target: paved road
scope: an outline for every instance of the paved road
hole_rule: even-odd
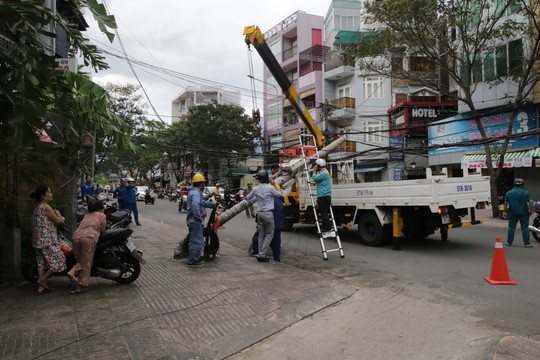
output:
[[[487,324],[502,330],[530,336],[540,334],[540,312],[533,311],[540,297],[540,282],[538,278],[540,271],[540,246],[530,249],[519,246],[504,249],[511,277],[517,282],[518,286],[492,286],[483,279],[490,275],[495,239],[506,237],[506,222],[488,219],[484,225],[449,230],[449,242],[442,242],[437,234],[424,241],[405,243],[403,251],[392,251],[390,245],[382,248],[367,247],[357,243],[356,228],[341,232],[346,259],[340,259],[337,253],[330,254],[330,261],[322,262],[319,242],[313,232],[315,227],[308,225],[295,225],[294,232],[283,232],[283,261],[301,268],[319,271],[337,278],[361,284],[380,285],[389,278],[407,284],[419,284],[438,291],[438,298],[461,304],[472,310],[472,314]],[[254,221],[241,214],[225,225],[225,229],[219,231],[220,239],[241,249],[246,250],[254,230]],[[177,213],[175,204],[164,199],[154,205],[138,206],[146,215],[176,226],[185,226],[185,213]],[[482,218],[488,218],[488,211],[477,214]],[[516,234],[516,245],[520,243],[521,236]],[[386,275],[381,280],[380,274]]]
[[[58,290],[45,296],[34,296],[35,285],[24,282],[0,289],[0,358],[11,359],[211,359],[229,357],[240,359],[327,359],[336,357],[350,359],[540,359],[540,344],[538,336],[528,339],[504,326],[493,326],[477,313],[480,305],[470,297],[454,293],[454,274],[450,274],[446,282],[436,287],[390,269],[379,270],[375,258],[387,258],[397,269],[408,255],[409,270],[424,267],[426,263],[414,263],[423,251],[433,252],[435,265],[440,261],[438,252],[461,243],[457,239],[446,245],[431,244],[410,246],[404,252],[394,252],[387,248],[366,248],[346,238],[347,258],[332,257],[328,262],[322,261],[316,246],[312,248],[311,230],[299,228],[285,243],[284,263],[259,263],[245,252],[254,224],[241,216],[232,220],[219,232],[222,242],[220,258],[199,269],[189,269],[181,262],[170,260],[174,246],[186,233],[184,219],[167,200],[153,206],[140,204],[143,227],[134,227],[133,240],[144,252],[148,263],[143,268],[140,278],[132,285],[119,285],[107,280],[93,279],[90,292],[77,296],[68,296],[67,279],[57,278],[50,281]],[[524,284],[513,287],[487,286],[483,280],[489,270],[479,265],[481,276],[463,277],[464,288],[489,288],[495,297],[520,291]],[[456,253],[455,261],[469,252]],[[439,278],[444,269],[431,275]],[[152,220],[155,212],[160,220]]]

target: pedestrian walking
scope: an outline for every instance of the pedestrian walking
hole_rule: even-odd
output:
[[[127,178],[127,183],[124,200],[124,209],[130,210],[129,219],[130,224],[132,221],[132,213],[137,226],[142,226],[139,220],[138,213],[137,200],[137,196],[135,182],[133,178]]]
[[[96,199],[92,199],[88,205],[88,209],[89,213],[85,215],[83,219],[72,236],[72,244],[73,252],[76,262],[74,266],[70,269],[67,275],[71,282],[76,285],[76,289],[70,292],[72,295],[86,292],[89,286],[92,264],[97,242],[100,234],[106,230],[106,217],[104,213],[104,206],[103,201]]]
[[[253,217],[254,218],[255,218],[255,214],[254,207],[252,203],[250,203],[246,210],[245,210],[247,218]],[[248,183],[246,188],[244,191],[244,196],[250,195],[249,194],[253,190],[252,186],[252,183]]]
[[[86,181],[81,186],[81,196],[82,200],[88,202],[89,198],[93,198],[95,195],[95,188],[92,182],[92,177],[90,176],[86,176]]]
[[[121,178],[120,183],[120,185],[115,188],[113,192],[113,196],[116,198],[118,202],[118,206],[119,210],[124,210],[124,200],[126,196],[126,185],[127,183],[125,178]]]
[[[204,219],[206,215],[206,212],[204,208],[213,208],[217,206],[220,195],[217,187],[213,195],[216,201],[214,202],[204,199],[202,191],[204,189],[206,180],[203,175],[199,173],[195,173],[192,180],[192,184],[188,190],[187,201],[187,215],[186,220],[189,231],[189,240],[187,266],[190,267],[198,267],[203,266],[204,260],[201,256],[201,251],[204,245],[204,238],[203,234],[204,226]]]
[[[524,180],[520,178],[516,178],[514,181],[514,188],[507,192],[504,197],[504,207],[503,209],[504,215],[508,220],[508,227],[507,246],[513,246],[514,236],[518,220],[519,221],[522,233],[522,236],[525,247],[530,248],[534,247],[530,244],[529,221],[530,214],[534,213],[533,199],[531,194],[524,187]]]
[[[60,273],[66,269],[66,259],[64,254],[61,249],[61,244],[58,238],[57,225],[64,224],[64,219],[58,210],[53,210],[49,203],[53,200],[53,195],[51,189],[46,185],[40,185],[29,196],[39,202],[33,212],[32,245],[35,250],[36,258],[38,269],[38,283],[37,295],[43,295],[51,292],[54,290],[48,286],[47,281],[54,273]]]
[[[268,249],[272,241],[275,229],[273,209],[274,211],[274,197],[282,197],[281,191],[276,190],[274,186],[270,182],[269,176],[267,170],[261,170],[257,175],[257,180],[259,181],[259,185],[255,186],[247,197],[245,197],[245,201],[249,201],[253,199],[258,204],[257,219],[257,228],[259,233],[258,240],[258,249],[257,260],[261,262],[268,262],[269,260],[266,255]]]
[[[329,173],[326,167],[326,162],[323,158],[318,158],[313,166],[313,173],[312,180],[315,182],[317,191],[317,207],[321,215],[322,225],[322,234],[323,238],[334,237],[336,236],[330,221],[329,215],[329,211],[331,204],[331,199],[332,181]]]

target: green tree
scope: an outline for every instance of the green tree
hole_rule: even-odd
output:
[[[152,177],[157,175],[163,160],[163,152],[166,147],[161,135],[168,126],[158,121],[150,121],[145,114],[148,106],[145,102],[138,86],[130,84],[107,83],[105,87],[111,97],[110,110],[128,125],[130,138],[135,145],[135,150],[118,147],[115,141],[101,133],[98,137],[99,144],[97,154],[98,161],[97,166],[100,172],[117,174],[121,178],[127,173],[145,185],[152,185]]]
[[[459,100],[468,107],[482,138],[479,143],[484,144],[488,172],[491,178],[491,199],[497,199],[497,186],[508,145],[514,135],[512,131],[517,110],[526,104],[535,84],[540,80],[537,64],[540,54],[539,24],[537,14],[540,4],[538,0],[525,1],[485,0],[413,0],[409,1],[395,0],[366,2],[364,22],[377,26],[376,31],[360,33],[357,42],[346,50],[345,55],[355,57],[359,68],[367,73],[373,73],[414,82],[439,92],[444,98]],[[481,83],[496,85],[506,81],[513,90],[506,98],[506,103],[513,113],[508,126],[508,135],[494,139],[487,136],[477,104],[475,95]],[[497,73],[482,72],[482,68],[497,51],[497,47],[523,38],[522,46],[510,50],[510,71]],[[437,71],[436,76],[429,76],[429,72],[402,67],[399,61],[405,57],[417,57],[422,59],[424,69]],[[492,166],[492,155],[495,151],[500,154],[500,165],[497,169]],[[497,202],[493,201],[493,217],[498,215]],[[449,92],[449,84],[458,91]]]
[[[61,27],[66,33],[70,43],[72,53],[78,52],[86,64],[97,70],[108,67],[96,47],[84,37],[77,22],[84,7],[88,9],[101,29],[112,39],[113,35],[109,30],[116,27],[114,17],[107,15],[104,6],[95,0],[65,2],[64,11],[57,13],[44,6],[42,1],[21,0],[17,1],[0,1],[0,37],[2,45],[0,52],[0,149],[4,160],[0,169],[0,212],[5,226],[12,227],[17,225],[17,210],[20,206],[20,190],[26,196],[29,190],[25,185],[34,186],[39,179],[34,176],[20,176],[25,173],[42,174],[50,180],[54,177],[50,169],[61,167],[60,182],[68,185],[64,187],[69,202],[75,194],[75,185],[80,164],[78,157],[80,135],[94,128],[100,129],[116,138],[120,146],[133,146],[124,135],[125,124],[107,109],[108,96],[105,91],[82,74],[78,74],[58,69],[53,55],[48,45],[55,36],[51,29]],[[39,136],[48,121],[61,132],[62,142],[58,146],[45,145],[39,142]],[[28,164],[31,159],[43,161],[35,163]],[[75,205],[71,203],[66,205],[73,211]],[[56,167],[47,167],[51,163],[55,163]],[[43,151],[36,155],[36,149]]]
[[[255,141],[260,135],[260,131],[255,121],[245,113],[244,108],[238,106],[219,104],[212,102],[208,104],[195,106],[189,109],[188,119],[183,123],[174,126],[177,142],[181,147],[198,155],[199,163],[193,163],[194,167],[205,171],[205,163],[212,159],[218,162],[225,161],[229,170],[238,162],[246,159],[253,154],[255,147]]]

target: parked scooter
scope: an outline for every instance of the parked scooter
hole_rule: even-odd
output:
[[[139,277],[141,269],[140,265],[145,263],[141,252],[129,238],[134,230],[121,228],[119,229],[109,229],[99,236],[95,252],[91,272],[91,276],[109,279],[122,284],[128,284],[133,282]],[[34,252],[30,257],[23,262],[22,275],[27,281],[34,282],[38,280],[38,272],[36,259]],[[64,272],[54,275],[66,275],[68,270],[75,264],[75,260],[70,248],[64,251],[66,256],[67,268]],[[59,236],[64,237],[64,243],[71,244],[65,237],[64,230],[59,230]]]
[[[529,225],[529,229],[531,232],[533,237],[539,242],[540,242],[540,205],[535,205],[535,217],[532,223],[532,225]]]
[[[116,203],[106,202],[105,205],[104,213],[106,216],[107,224],[107,228],[112,229],[121,228],[125,228],[130,224],[129,220],[130,210],[118,210]],[[88,212],[86,203],[82,202],[78,204],[77,213],[77,225],[81,222],[83,218]]]

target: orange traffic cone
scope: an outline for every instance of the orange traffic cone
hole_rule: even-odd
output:
[[[504,253],[503,244],[501,238],[497,236],[495,244],[495,247],[492,264],[491,274],[489,278],[485,278],[485,280],[492,284],[497,285],[499,284],[516,285],[516,282],[510,279],[506,261]]]

